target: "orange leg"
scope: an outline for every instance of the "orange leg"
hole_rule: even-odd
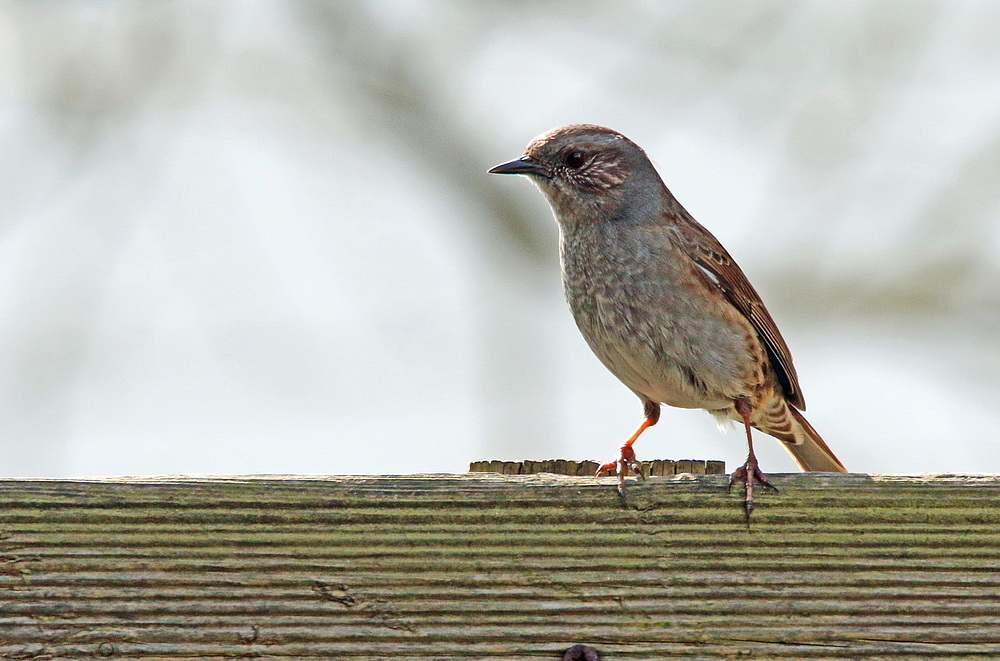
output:
[[[625,495],[625,478],[630,467],[642,478],[641,469],[637,461],[632,445],[646,429],[656,424],[659,418],[659,404],[646,401],[644,405],[645,418],[639,428],[619,447],[618,456],[612,461],[604,464],[598,468],[595,476],[599,476],[606,472],[614,472],[618,477],[618,490],[620,494]]]
[[[754,508],[753,503],[753,494],[754,480],[765,486],[770,488],[777,492],[777,488],[767,480],[766,476],[761,472],[753,448],[751,430],[751,407],[749,401],[744,398],[740,398],[735,401],[735,408],[743,420],[746,432],[748,444],[748,457],[745,464],[732,473],[729,488],[742,479],[745,486],[745,497],[744,506],[747,524],[749,525],[751,514]]]

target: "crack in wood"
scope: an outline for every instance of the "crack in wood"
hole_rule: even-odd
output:
[[[319,580],[314,580],[312,588],[322,599],[364,612],[381,626],[392,630],[403,631],[415,634],[419,633],[415,626],[406,619],[388,602],[378,599],[366,599],[345,584],[332,584]]]

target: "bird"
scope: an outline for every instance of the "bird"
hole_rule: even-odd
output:
[[[560,126],[532,139],[521,157],[490,168],[488,173],[525,175],[546,197],[559,228],[559,252],[564,293],[575,322],[594,355],[643,403],[643,420],[634,433],[620,446],[614,459],[598,468],[597,474],[614,473],[618,478],[618,491],[625,497],[625,478],[630,469],[642,476],[632,444],[660,418],[661,405],[709,411],[723,425],[735,421],[745,428],[748,453],[746,462],[732,473],[729,488],[742,483],[747,523],[754,508],[754,483],[778,491],[761,470],[753,448],[752,428],[778,439],[803,471],[847,472],[846,468],[802,413],[806,405],[788,347],[754,287],[723,245],[677,201],[642,148],[617,131],[590,123]]]

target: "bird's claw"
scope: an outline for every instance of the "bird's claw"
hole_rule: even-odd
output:
[[[645,476],[632,448],[631,444],[627,443],[620,446],[618,457],[612,461],[601,465],[595,473],[595,477],[598,477],[605,473],[612,473],[617,475],[618,479],[618,491],[623,497],[626,491],[625,486],[625,478],[628,474],[630,468],[640,479],[644,480]]]
[[[772,489],[775,493],[779,492],[778,488],[774,486],[760,470],[755,457],[748,458],[747,462],[732,473],[728,488],[729,492],[738,481],[743,483],[745,490],[744,508],[747,524],[749,525],[751,513],[754,509],[753,494],[754,481],[765,487]]]

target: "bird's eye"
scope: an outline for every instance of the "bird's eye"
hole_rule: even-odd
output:
[[[574,168],[578,168],[583,165],[586,159],[584,153],[577,151],[567,153],[564,160],[567,166]]]

